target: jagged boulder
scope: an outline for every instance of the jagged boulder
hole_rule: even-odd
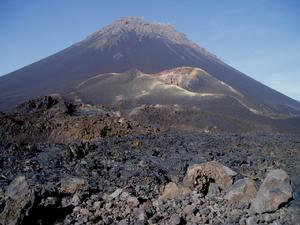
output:
[[[236,172],[218,162],[214,161],[209,161],[211,162],[200,163],[202,164],[196,164],[189,167],[183,182],[184,182],[184,185],[193,188],[201,189],[199,190],[204,193],[204,194],[208,192],[210,183],[216,183],[220,189],[221,191],[225,191],[232,185],[234,178],[237,174]]]
[[[61,181],[60,192],[68,194],[73,194],[77,192],[84,192],[88,190],[89,186],[87,180],[82,178],[74,177],[64,177],[66,178],[62,178]]]
[[[267,175],[260,187],[255,198],[251,200],[251,206],[253,210],[257,213],[271,212],[275,211],[283,204],[289,201],[293,197],[290,177],[288,175],[284,170],[279,169],[275,169],[270,171]]]
[[[18,176],[13,180],[7,188],[5,195],[6,200],[5,207],[1,214],[0,215],[0,224],[13,225],[23,224],[22,223],[24,219],[29,213],[29,212],[33,206],[35,198],[34,194],[32,193],[26,180],[25,176]]]
[[[226,194],[224,198],[231,202],[235,204],[249,204],[250,200],[256,196],[257,190],[256,185],[254,181],[248,178],[244,178],[237,181],[230,187]]]
[[[191,193],[191,189],[187,187],[179,186],[175,183],[173,182],[169,182],[165,187],[163,193],[161,197],[164,199],[168,199],[181,198]]]

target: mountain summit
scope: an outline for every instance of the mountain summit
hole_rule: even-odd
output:
[[[226,90],[234,90],[232,97],[237,99],[249,108],[253,109],[261,114],[270,115],[276,115],[295,116],[300,114],[300,103],[256,81],[226,64],[203,48],[192,42],[183,34],[175,30],[172,26],[165,24],[148,22],[138,17],[126,17],[117,20],[111,24],[92,34],[85,39],[53,55],[4,76],[0,77],[0,110],[6,110],[26,100],[43,95],[58,93],[65,95],[71,93],[83,82],[95,76],[108,73],[123,73],[133,69],[137,69],[146,74],[156,74],[168,69],[183,67],[199,68],[207,73],[210,81],[219,84],[215,87],[227,86]],[[197,80],[193,79],[193,90],[201,91],[203,78]],[[156,76],[157,80],[166,76]],[[186,77],[177,74],[176,77]],[[205,83],[210,87],[209,81]]]
[[[203,54],[205,54],[209,57],[216,57],[204,49],[189,40],[184,34],[177,31],[170,25],[162,23],[151,23],[146,21],[140,17],[125,17],[117,20],[113,23],[94,33],[86,38],[81,44],[86,43],[91,47],[98,48],[110,48],[117,47],[123,42],[137,40],[137,45],[146,39],[158,40],[162,42],[166,45],[170,45],[170,47],[174,45],[180,45],[188,47],[197,50]],[[130,53],[130,49],[127,49],[127,52],[120,52],[120,54],[126,54]],[[180,56],[182,53],[178,53]]]

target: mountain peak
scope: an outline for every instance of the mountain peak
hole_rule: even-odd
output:
[[[163,33],[163,31],[167,32],[166,31],[179,33],[174,27],[169,24],[165,23],[157,22],[151,22],[144,19],[144,17],[138,17],[131,16],[127,17],[122,17],[115,20],[111,25],[114,26],[120,26],[125,30],[135,30],[136,32],[147,31],[151,31],[157,33]],[[181,35],[185,36],[184,34],[180,33]]]
[[[153,22],[147,22],[144,18],[140,17],[123,17],[116,20],[111,24],[106,26],[87,37],[84,41],[89,42],[91,47],[100,48],[107,46],[113,46],[117,44],[123,40],[127,40],[134,36],[140,41],[144,39],[157,39],[175,44],[183,44],[195,48],[195,47],[200,48],[188,39],[185,34],[179,32],[169,24]]]
[[[146,22],[144,18],[145,17],[132,16],[128,16],[126,17],[121,17],[115,20],[113,23],[127,24],[132,23],[141,23]]]

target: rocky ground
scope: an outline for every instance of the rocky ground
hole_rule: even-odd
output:
[[[124,118],[119,111],[107,107],[99,106],[94,106],[82,104],[75,104],[66,100],[60,96],[47,96],[25,102],[9,112],[0,114],[0,139],[9,141],[43,143],[66,143],[78,140],[85,142],[95,141],[105,137],[120,136],[131,134],[137,134],[150,132],[152,133],[157,131],[157,129],[153,129],[148,126],[144,126],[137,122]]]
[[[13,115],[2,115],[2,137],[10,130],[12,139],[2,138],[0,144],[0,224],[23,224],[27,225],[44,224],[164,224],[168,225],[187,224],[238,224],[242,225],[269,224],[277,225],[292,224],[300,224],[300,136],[289,134],[262,134],[252,133],[244,134],[162,131],[137,124],[111,112],[104,115],[107,129],[111,131],[110,135],[101,135],[97,129],[85,140],[77,140],[73,135],[66,141],[48,142],[47,134],[62,130],[55,127],[53,132],[55,117],[44,121],[50,121],[50,132],[45,133],[44,139],[34,138],[27,142],[16,130],[15,125],[3,126],[3,120]],[[78,119],[83,114],[63,110],[59,115],[65,120],[72,121]],[[21,118],[31,111],[38,114],[43,107],[50,108],[42,105],[28,108],[22,114],[14,115]],[[28,127],[23,127],[25,134],[29,134]],[[134,126],[137,128],[135,132],[129,133]],[[125,127],[123,121],[131,126]],[[90,120],[96,116],[92,113]]]

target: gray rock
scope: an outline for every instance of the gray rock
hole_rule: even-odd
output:
[[[207,196],[212,197],[216,197],[220,195],[220,191],[219,186],[215,183],[210,183],[209,186]]]
[[[61,183],[60,192],[69,194],[73,194],[77,192],[84,192],[88,190],[88,184],[87,180],[81,178],[75,177],[67,177],[61,179]]]
[[[160,219],[157,215],[155,215],[151,217],[148,221],[149,224],[152,225],[156,224]]]
[[[138,220],[143,221],[145,220],[145,209],[142,207],[138,208],[135,208],[133,211],[134,214]]]
[[[186,205],[183,209],[184,214],[189,215],[190,215],[194,212],[195,208],[195,206],[191,205]]]
[[[29,189],[28,188],[28,184],[26,180],[25,176],[18,176],[13,180],[7,188],[6,193],[5,191],[5,196],[14,200],[20,199],[20,198],[24,197],[27,193]]]
[[[249,203],[252,198],[254,198],[257,192],[256,186],[254,181],[248,178],[244,178],[239,180],[232,185],[227,192],[224,198],[228,200],[233,203],[238,204],[245,203]]]
[[[30,191],[28,184],[25,177],[23,176],[18,176],[11,182],[6,191],[5,194],[7,200],[6,201],[4,210],[1,212],[0,217],[0,224],[16,225],[21,224],[28,213],[33,206],[35,198],[34,194]]]
[[[277,217],[276,213],[274,214],[275,213],[270,214],[266,213],[267,214],[263,214],[263,218],[265,222],[271,223],[272,222],[276,219],[277,219],[278,215]]]
[[[111,217],[107,217],[103,219],[103,222],[107,225],[112,224],[114,222],[112,218]]]
[[[175,214],[173,214],[170,219],[170,225],[177,225],[181,223],[181,217],[179,215]]]
[[[36,159],[42,167],[46,167],[46,168],[50,166],[54,167],[58,164],[61,163],[62,159],[61,154],[61,149],[54,147],[52,148],[48,148],[44,149],[44,151],[40,153],[39,154],[36,158]]]
[[[201,190],[205,190],[209,187],[209,183],[216,183],[220,189],[225,191],[232,185],[233,181],[233,179],[237,174],[236,172],[218,162],[214,161],[209,161],[211,162],[200,163],[202,164],[196,164],[192,166],[189,167],[186,175],[184,179],[184,184],[192,188],[197,188]]]
[[[165,187],[161,197],[164,199],[169,199],[182,198],[187,195],[191,193],[191,192],[190,188],[186,187],[180,186],[173,182],[169,182]]]
[[[128,223],[129,222],[125,219],[121,220],[119,223],[118,221],[118,225],[127,225]]]
[[[161,199],[157,199],[153,201],[152,204],[154,207],[160,207],[162,204],[163,203]]]
[[[122,194],[123,189],[119,188],[117,189],[111,194],[110,195],[111,199],[112,197],[113,199],[118,197],[119,195],[120,197],[121,192]]]
[[[139,205],[139,201],[138,198],[130,196],[129,198],[128,196],[127,203],[130,208],[135,208]]]
[[[292,192],[291,181],[287,173],[279,168],[275,170],[271,170],[267,175],[260,187],[255,198],[251,200],[251,206],[253,210],[257,213],[272,212],[276,211],[282,204],[288,202],[292,197]]]
[[[278,221],[274,221],[271,225],[282,225],[282,223],[281,222],[277,220]]]
[[[246,224],[247,225],[257,225],[257,218],[254,217],[250,217],[245,220]]]

